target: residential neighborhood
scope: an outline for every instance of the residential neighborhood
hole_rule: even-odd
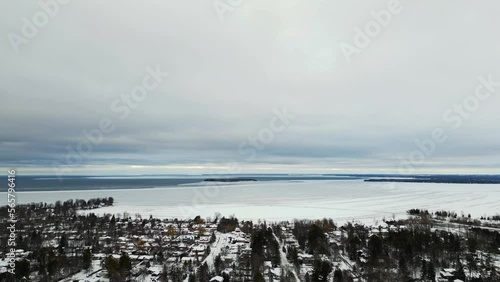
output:
[[[497,281],[500,264],[500,223],[492,218],[474,219],[451,212],[430,213],[426,210],[413,209],[408,211],[408,218],[403,220],[382,219],[376,227],[350,221],[340,227],[332,219],[272,222],[260,221],[241,221],[232,216],[196,217],[192,219],[162,219],[125,214],[97,216],[93,212],[82,214],[78,210],[91,210],[113,204],[112,198],[85,201],[73,200],[51,204],[41,203],[18,206],[18,212],[23,215],[16,222],[17,233],[15,254],[0,252],[0,281],[65,281],[70,282],[141,281],[204,282],[259,281],[271,282],[280,281],[350,281],[354,282],[383,281],[435,281],[440,282]],[[10,270],[14,260],[15,276]],[[7,225],[10,221],[2,220],[1,225]],[[9,239],[3,235],[2,243]]]

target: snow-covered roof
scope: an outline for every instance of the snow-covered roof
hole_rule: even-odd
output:
[[[447,277],[449,278],[454,276],[454,275],[450,273],[445,271],[441,271],[440,273],[442,277]]]
[[[225,279],[221,276],[217,276],[213,277],[211,280],[210,278],[210,282],[223,282],[224,280]]]

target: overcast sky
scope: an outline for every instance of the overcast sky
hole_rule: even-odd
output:
[[[0,7],[0,93],[2,109],[0,113],[0,168],[17,168],[22,174],[43,173],[85,174],[202,173],[232,172],[253,173],[365,173],[398,172],[409,163],[415,173],[499,173],[500,167],[500,50],[498,1],[402,1],[398,4],[390,1],[269,0],[136,1],[65,0],[67,4],[42,0],[40,4],[33,1],[1,1]],[[144,80],[156,84],[149,72],[160,68],[160,80],[142,101],[133,104],[126,116],[122,96],[142,86]],[[82,132],[98,131],[103,120],[113,122],[113,129],[104,134],[101,142],[91,145]],[[431,138],[436,129],[441,132],[440,142],[426,142],[428,150],[420,148],[414,141]],[[368,24],[368,44],[356,45]],[[83,143],[91,146],[92,153],[76,152]],[[467,103],[460,115],[453,106]],[[52,13],[43,23],[45,10]],[[479,87],[482,99],[474,96]],[[260,134],[253,143],[248,139]],[[239,170],[227,170],[231,164]],[[38,31],[29,30],[32,23]]]

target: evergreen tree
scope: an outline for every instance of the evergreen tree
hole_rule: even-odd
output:
[[[399,274],[401,281],[406,281],[411,277],[409,277],[410,275],[406,261],[403,255],[400,254],[400,257],[398,263],[399,270]]]
[[[428,275],[427,279],[433,282],[437,281],[436,280],[436,273],[434,264],[431,262],[430,261],[427,265],[427,275]]]
[[[465,275],[464,268],[460,260],[458,260],[457,263],[457,271],[455,275],[456,278],[461,280],[465,281]]]
[[[316,259],[314,263],[312,277],[312,282],[324,282],[328,281],[328,275],[332,272],[333,268],[331,262],[325,260],[317,259]]]
[[[162,282],[168,282],[168,269],[166,264],[164,264],[163,267],[162,271],[159,277],[159,281]]]
[[[120,281],[121,277],[120,269],[120,265],[119,261],[115,259],[111,256],[111,255],[107,257],[105,263],[105,269],[107,270],[110,281]]]
[[[58,249],[60,254],[62,254],[64,250],[68,245],[68,241],[67,237],[65,233],[63,233],[60,238],[59,243]]]
[[[29,261],[25,259],[22,259],[15,262],[15,275],[18,280],[18,281],[22,278],[24,277],[29,278],[30,272],[30,263]]]
[[[199,267],[198,274],[198,281],[201,282],[208,282],[209,280],[209,272],[208,265],[205,263]]]
[[[490,275],[489,279],[491,280],[489,281],[500,281],[500,278],[497,273],[496,268],[494,265],[491,269]]]
[[[311,253],[328,254],[329,254],[329,246],[325,234],[322,228],[315,224],[313,224],[310,228],[308,234],[307,241],[308,239],[309,248]]]
[[[83,253],[82,261],[83,267],[83,269],[89,269],[91,265],[92,261],[92,255],[90,250],[88,249],[86,249]]]
[[[370,259],[372,263],[376,263],[381,256],[383,251],[383,245],[382,240],[379,236],[373,235],[372,235],[368,241],[368,250],[370,257]]]
[[[266,281],[263,276],[260,272],[256,272],[253,277],[253,282],[264,282]]]
[[[343,275],[342,271],[338,268],[337,268],[334,273],[334,280],[332,281],[337,282],[343,282]]]
[[[427,278],[428,280],[428,274],[429,276],[428,271],[427,262],[426,260],[422,260],[421,278],[421,279],[425,281],[426,281]]]
[[[130,271],[132,267],[131,262],[131,260],[128,254],[124,252],[121,256],[119,260],[119,268],[121,273],[126,273]]]

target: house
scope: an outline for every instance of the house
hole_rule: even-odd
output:
[[[302,262],[303,264],[312,265],[314,261],[314,256],[310,254],[304,253],[299,253],[298,256],[298,260]]]
[[[451,281],[455,282],[456,280],[460,281],[462,280],[456,279],[455,274],[456,276],[456,269],[452,268],[445,268],[439,273],[440,275],[440,276],[438,280],[440,282],[446,282]]]

